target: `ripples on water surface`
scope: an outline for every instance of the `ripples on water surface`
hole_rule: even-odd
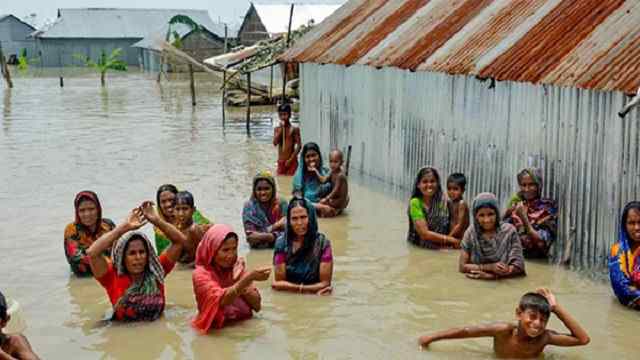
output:
[[[319,226],[333,242],[335,264],[333,297],[302,296],[272,292],[267,283],[260,283],[264,309],[254,319],[207,336],[197,336],[188,324],[195,311],[189,271],[174,271],[167,279],[167,307],[164,318],[151,324],[119,325],[102,322],[111,307],[105,293],[95,280],[73,278],[64,259],[62,242],[64,225],[73,220],[73,197],[78,190],[91,189],[99,193],[106,216],[121,222],[129,209],[146,199],[153,199],[158,185],[169,182],[193,191],[198,208],[217,222],[226,222],[241,231],[241,205],[250,194],[251,178],[259,169],[274,168],[275,152],[270,143],[271,125],[268,111],[254,127],[251,139],[245,135],[243,110],[229,115],[227,127],[222,129],[219,84],[198,75],[198,107],[192,111],[187,81],[178,80],[158,86],[152,76],[134,72],[109,76],[107,89],[100,89],[98,77],[65,70],[65,89],[58,88],[57,70],[31,77],[17,77],[12,92],[2,87],[0,150],[0,289],[20,301],[28,326],[26,333],[37,351],[46,359],[157,359],[189,358],[244,359],[400,359],[407,358],[446,359],[492,358],[491,340],[483,339],[437,343],[428,351],[419,351],[416,338],[426,332],[462,324],[512,319],[519,295],[538,286],[549,286],[557,292],[560,301],[581,321],[593,339],[589,347],[547,350],[547,359],[637,358],[638,313],[627,311],[617,304],[607,286],[560,268],[529,262],[527,278],[494,283],[467,280],[456,271],[457,252],[435,252],[412,248],[405,241],[406,224],[404,195],[354,176],[349,215],[321,221]],[[251,267],[271,263],[271,251],[249,251],[244,241],[241,248]],[[280,178],[281,194],[290,192],[290,178]],[[556,318],[549,327],[563,329]]]

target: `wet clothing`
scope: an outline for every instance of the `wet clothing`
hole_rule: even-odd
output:
[[[218,329],[231,322],[252,318],[252,310],[248,303],[240,295],[232,303],[226,306],[221,306],[221,302],[227,289],[235,284],[244,276],[246,268],[244,258],[237,258],[235,265],[230,269],[224,269],[215,264],[214,260],[218,251],[227,237],[231,234],[236,235],[228,225],[218,224],[209,229],[203,238],[198,248],[196,256],[196,268],[192,274],[193,284],[198,310],[197,316],[192,321],[192,326],[201,333],[206,333],[213,329]],[[257,291],[256,287],[250,286],[247,291]]]
[[[449,233],[451,221],[450,203],[442,195],[440,201],[434,201],[431,207],[427,208],[422,198],[411,198],[408,211],[409,221],[409,229],[407,239],[410,242],[418,246],[433,249],[439,249],[443,246],[430,241],[421,239],[415,228],[415,222],[419,220],[425,220],[430,231],[445,235]]]
[[[630,240],[625,227],[625,219],[621,219],[618,235],[618,241],[612,245],[608,262],[608,266],[611,285],[616,296],[621,304],[640,311],[640,285],[637,281],[638,274],[640,273],[640,246],[633,252],[631,251]]]
[[[286,214],[287,202],[278,198],[275,180],[271,174],[267,172],[258,173],[254,178],[252,196],[244,205],[242,213],[242,217],[245,233],[252,232],[256,232],[265,233],[270,232],[268,228],[282,219]],[[261,179],[267,181],[271,186],[273,190],[273,194],[268,204],[263,204],[258,201],[256,197],[256,186]],[[282,231],[271,231],[276,239],[282,234]],[[269,246],[258,244],[249,244],[253,247],[264,248]]]
[[[106,274],[96,280],[106,289],[113,307],[113,320],[124,321],[152,321],[157,319],[162,315],[165,305],[165,297],[164,278],[176,265],[164,254],[159,257],[152,251],[152,245],[144,233],[134,232],[119,239],[112,251],[113,264],[110,263]],[[142,278],[135,283],[126,271],[124,260],[126,244],[135,239],[142,239],[147,249],[148,263]]]
[[[543,258],[547,257],[551,246],[555,241],[557,236],[557,225],[558,209],[555,200],[540,197],[543,184],[541,170],[536,168],[522,170],[521,174],[527,173],[538,186],[538,195],[535,200],[529,201],[524,200],[524,196],[520,193],[515,194],[509,202],[507,214],[510,214],[505,220],[515,226],[520,237],[525,257],[534,258]],[[527,209],[527,217],[532,226],[540,236],[544,244],[537,244],[532,241],[527,233],[527,229],[521,220],[516,214],[515,209],[520,202],[525,202]]]
[[[290,166],[286,166],[286,160],[278,160],[277,163],[277,175],[282,176],[293,176],[295,173],[298,167],[298,161],[299,160],[295,159],[288,165]]]
[[[115,228],[115,224],[110,219],[102,218],[102,210],[100,202],[96,194],[90,191],[84,191],[77,194],[74,201],[75,213],[75,221],[67,225],[64,232],[64,245],[65,255],[72,271],[78,276],[92,276],[89,257],[85,252],[99,237]],[[97,223],[99,224],[94,232],[90,231],[87,227],[82,224],[78,212],[80,203],[86,200],[92,201],[96,205],[97,211]],[[109,257],[110,251],[109,249],[105,251],[104,256]]]
[[[328,168],[323,167],[321,154],[318,145],[314,143],[306,143],[301,152],[298,167],[293,178],[292,188],[294,193],[298,192],[302,194],[302,196],[313,203],[317,203],[326,195],[330,193],[331,189],[331,183],[329,182],[322,184],[315,173],[306,172],[304,159],[307,152],[312,150],[318,153],[319,157],[317,168],[321,176],[327,176],[330,172]]]
[[[494,194],[488,193],[482,193],[475,198],[473,204],[473,226],[469,227],[465,233],[461,244],[461,248],[470,255],[470,262],[474,264],[490,264],[501,262],[508,266],[513,266],[518,268],[524,272],[525,265],[522,247],[518,234],[514,226],[508,223],[498,222],[498,227],[496,232],[491,239],[487,239],[482,236],[482,228],[475,218],[475,216],[480,209],[484,207],[491,207],[495,212],[497,221],[499,217],[498,201]]]
[[[162,254],[166,248],[168,248],[171,244],[171,242],[162,231],[158,228],[154,226],[154,230],[156,250],[156,254]],[[196,209],[192,217],[194,223],[200,225],[208,224],[212,224],[212,222],[200,213],[200,211]],[[158,207],[157,211],[163,219],[165,219],[163,214],[159,207]]]

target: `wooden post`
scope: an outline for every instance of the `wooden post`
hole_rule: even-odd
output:
[[[286,100],[286,94],[287,72],[287,63],[285,62],[283,63],[284,67],[283,76],[282,94],[282,98],[281,103],[285,104]],[[295,4],[292,3],[290,9],[290,14],[288,28],[286,43],[286,48],[289,48],[290,42],[291,33],[292,21],[294,9]]]
[[[226,68],[223,72],[223,82],[222,101],[222,122],[223,128],[225,127],[226,117],[226,81],[227,75]]]
[[[1,45],[0,44],[0,70],[2,73],[9,88],[13,88],[13,84],[11,78],[10,71],[6,62],[6,59],[2,50]]]
[[[349,145],[348,148],[347,152],[346,167],[346,171],[345,169],[346,174],[345,174],[348,178],[349,172],[350,163],[352,150],[352,145]]]
[[[272,65],[270,71],[270,82],[269,95],[270,101],[273,101],[273,89],[274,71],[274,65]]]
[[[225,30],[224,47],[224,53],[226,54],[228,51],[228,26],[225,22]]]
[[[195,83],[194,76],[193,65],[191,64],[189,64],[190,82],[190,86],[192,101],[192,106],[196,106],[196,102]]]
[[[291,29],[292,25],[292,21],[294,10],[294,3],[292,3],[290,9],[290,14],[288,26],[288,31],[287,36],[286,47],[289,48],[290,44]]]
[[[60,76],[59,79],[59,83],[61,88],[65,87],[64,86],[64,80],[63,76]]]
[[[251,72],[247,73],[248,88],[247,99],[247,107],[246,122],[246,126],[247,136],[250,136],[250,129],[251,109]]]

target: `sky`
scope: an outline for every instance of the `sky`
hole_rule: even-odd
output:
[[[126,8],[160,8],[207,9],[211,18],[215,23],[219,19],[230,24],[239,23],[249,7],[249,0],[182,0],[178,1],[162,0],[50,0],[2,0],[0,7],[0,14],[12,14],[20,18],[24,18],[33,13],[37,14],[35,22],[39,27],[46,19],[54,19],[57,15],[57,8],[115,7]],[[287,0],[257,0],[261,3],[289,3],[293,2],[316,3],[335,3],[337,0],[299,0],[295,1]]]

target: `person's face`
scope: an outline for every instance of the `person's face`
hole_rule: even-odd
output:
[[[308,213],[305,207],[298,206],[291,209],[290,220],[292,228],[296,236],[303,237],[307,232],[309,222]]]
[[[237,260],[237,254],[238,240],[235,235],[231,235],[224,241],[215,256],[213,260],[217,266],[225,269],[232,268],[235,264]]]
[[[456,201],[462,198],[463,192],[462,188],[457,184],[453,183],[448,183],[447,185],[447,189],[448,197],[452,200]]]
[[[496,229],[497,216],[493,208],[486,207],[481,207],[476,213],[475,217],[483,231],[492,231]]]
[[[338,153],[332,152],[329,158],[329,165],[332,172],[338,172],[343,162],[342,156]]]
[[[280,120],[286,124],[288,124],[290,120],[290,113],[286,112],[279,112],[278,115]]]
[[[520,327],[528,337],[535,338],[543,334],[546,328],[548,318],[538,311],[531,309],[522,310],[519,308],[517,308],[516,313],[516,317],[519,321]]]
[[[163,191],[159,197],[160,204],[160,208],[164,216],[170,218],[174,217],[175,202],[176,194],[170,191]]]
[[[631,239],[635,242],[640,242],[640,212],[636,209],[631,209],[628,213],[625,225],[627,233]]]
[[[434,196],[437,191],[438,187],[438,183],[436,178],[433,173],[429,172],[421,178],[418,187],[423,195],[430,198]]]
[[[184,203],[177,203],[175,206],[175,210],[174,210],[176,218],[181,224],[186,224],[190,223],[195,209],[188,204]]]
[[[129,242],[128,247],[125,253],[125,267],[128,273],[133,275],[142,274],[145,270],[147,263],[148,259],[148,255],[147,250],[142,239],[134,239]]]
[[[319,153],[314,150],[310,150],[308,151],[307,151],[304,158],[305,164],[307,168],[313,167],[316,168],[318,167],[319,159]]]
[[[256,183],[255,194],[256,198],[259,202],[263,203],[267,203],[268,202],[272,199],[273,193],[273,188],[270,183],[266,180],[260,180]]]
[[[96,225],[98,218],[98,210],[97,206],[93,201],[89,200],[82,200],[79,205],[78,210],[78,215],[81,223],[88,227],[92,227]]]
[[[519,182],[520,190],[524,197],[528,201],[537,199],[539,189],[537,184],[535,183],[533,179],[529,174],[526,174],[521,177]]]

